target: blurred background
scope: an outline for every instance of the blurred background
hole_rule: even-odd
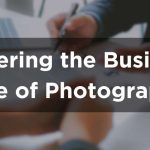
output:
[[[43,0],[25,0],[27,1],[21,0],[2,0],[0,1],[0,5],[3,9],[4,8],[16,11],[19,13],[21,13],[32,16],[38,16],[38,13],[40,9],[41,5],[43,2]],[[72,2],[77,2],[81,4],[81,6],[84,1],[80,0],[62,0],[64,1],[56,0],[44,0],[45,6],[43,14],[44,17],[46,17],[50,15],[52,15],[58,12],[58,8],[61,11],[67,11],[67,10]],[[88,0],[86,1],[90,1],[92,0]]]
[[[87,3],[93,0],[62,0],[63,1],[57,0],[0,0],[0,7],[5,9],[14,11],[18,13],[26,15],[32,17],[37,18],[39,17],[44,19],[45,20],[46,20],[53,16],[59,12],[64,12],[68,11],[72,2],[77,2],[80,4],[81,8],[85,2],[86,1]],[[143,36],[145,29],[146,24],[142,24],[142,25],[133,26],[135,27],[128,33],[119,34],[119,36],[124,37],[139,37]]]
[[[72,2],[78,2],[82,8],[82,5],[83,7],[85,1],[83,0],[0,0],[0,17],[6,17],[4,16],[10,17],[13,19],[17,19],[20,24],[20,19],[26,20],[27,18],[34,19],[40,18],[44,25],[46,26],[46,21],[53,16],[60,12],[67,12],[69,9]],[[0,144],[8,145],[12,146],[13,145],[18,144],[19,148],[23,146],[21,145],[27,142],[30,150],[30,145],[34,147],[38,142],[40,144],[39,145],[43,143],[49,143],[49,142],[60,138],[61,136],[60,134],[50,135],[52,134],[47,134],[47,135],[39,137],[33,137],[32,142],[34,143],[31,143],[31,139],[28,137],[18,138],[15,140],[11,138],[12,139],[6,139],[0,140]],[[116,36],[121,37],[142,37],[146,26],[145,24],[138,24],[133,27],[130,31],[126,33],[122,33]],[[126,120],[130,118],[132,113],[114,113],[113,121],[115,129],[117,129],[114,131],[118,131],[117,133],[119,132],[117,127],[120,126],[125,123],[126,125]],[[30,36],[31,33],[28,27],[29,26],[25,26],[28,28],[28,34],[25,32],[27,31],[23,26],[22,30],[25,30],[24,34],[28,36]],[[120,136],[116,136],[117,138],[116,142],[117,144],[119,137],[120,139]],[[114,139],[114,134],[112,134],[112,139]],[[109,142],[104,145],[109,145],[110,142]],[[93,1],[91,0],[87,0],[87,2]],[[36,30],[39,30],[38,26]],[[31,29],[31,31],[33,27],[32,25]],[[131,118],[132,119],[127,122],[129,122],[133,119]],[[134,125],[132,127],[134,130]],[[18,143],[18,139],[20,140]],[[30,21],[32,24],[31,20]]]

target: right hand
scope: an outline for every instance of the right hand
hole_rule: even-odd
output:
[[[67,38],[80,38],[89,39],[87,43],[87,40],[85,44],[85,42],[80,43],[80,45],[76,43],[77,44],[72,44],[72,46],[76,46],[75,45],[79,47],[87,46],[91,42],[93,38],[95,38],[98,28],[97,22],[96,21],[92,16],[83,14],[82,13],[74,16],[65,24],[65,28],[67,33]],[[65,19],[67,16],[67,14],[65,12],[54,17],[48,21],[48,27],[52,38],[59,38],[59,32],[62,26],[64,25]],[[69,43],[71,42],[67,42],[65,46]],[[78,42],[79,44],[79,39]],[[72,47],[75,48],[77,47]]]

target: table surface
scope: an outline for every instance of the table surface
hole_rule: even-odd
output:
[[[150,117],[149,113],[136,114],[130,113],[114,113],[114,127],[109,136],[101,145],[102,146],[104,150],[110,150],[130,149],[135,150],[133,149],[139,150],[143,149],[147,150],[150,146],[149,142],[150,134],[149,126],[150,126]],[[51,133],[39,136],[32,137],[30,136],[14,137],[10,137],[3,139],[0,140],[0,146],[6,145],[9,146],[17,148],[26,149],[36,149],[36,148],[53,142],[56,141],[61,138],[62,134],[59,132],[55,132],[57,133]],[[9,11],[4,10],[0,8],[0,17],[10,17],[14,19],[21,19],[28,20],[32,19],[32,18]],[[139,128],[140,130],[142,132],[139,132]]]

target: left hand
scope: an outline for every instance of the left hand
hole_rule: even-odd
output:
[[[0,125],[0,137],[14,136],[25,135],[35,135],[47,133],[52,131],[57,130],[54,128],[56,128],[53,124],[55,118],[54,118],[57,113],[45,112],[11,112],[5,113],[1,112],[0,115],[1,124]]]
[[[104,140],[107,136],[112,127],[112,114],[111,112],[112,108],[109,103],[109,105],[107,105],[102,103],[100,104],[99,102],[99,105],[89,98],[89,96],[88,96],[81,101],[77,103],[76,98],[73,98],[69,105],[68,104],[68,108],[69,112],[66,112],[62,121],[60,128],[63,133],[63,137],[60,141],[60,144],[62,144],[72,140],[83,140],[92,143],[97,144]],[[73,88],[80,85],[87,87],[89,83],[93,82],[93,80],[92,79],[86,80],[80,80],[72,82],[70,85]],[[87,110],[92,110],[88,112],[87,111]]]

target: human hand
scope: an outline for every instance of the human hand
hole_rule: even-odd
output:
[[[128,48],[121,48],[116,50],[116,52],[118,56],[118,57],[122,55],[123,56],[126,58],[128,57],[126,56],[131,56],[133,58],[134,56],[138,56],[138,55],[143,57],[142,61],[144,64],[145,59],[144,54],[145,56],[145,51],[146,51],[150,52],[150,46],[149,44],[145,44],[145,45],[140,46],[142,47]],[[141,73],[149,72],[150,70],[149,68],[145,68],[144,65],[141,69],[137,69],[132,67],[133,68],[123,69],[120,67],[117,68],[121,71],[134,72],[143,72]]]
[[[46,112],[14,112],[2,113],[1,111],[0,116],[1,123],[0,126],[0,137],[18,136],[21,135],[37,135],[46,133],[58,130],[58,127],[54,124],[57,117],[58,113]]]
[[[56,94],[51,98],[58,102],[55,103],[52,99],[53,102],[51,104],[51,101],[47,101],[42,95],[42,98],[40,98],[40,103],[33,105],[24,108],[24,105],[21,112],[16,108],[11,109],[7,108],[0,109],[0,118],[1,122],[0,127],[0,138],[13,136],[28,135],[38,135],[52,132],[57,131],[60,129],[60,125],[61,119],[63,115],[63,112],[60,111],[56,112],[56,105],[59,110],[63,106],[58,107],[59,95]]]
[[[89,45],[94,37],[95,37],[98,29],[98,26],[96,21],[92,16],[83,14],[81,13],[82,14],[78,14],[72,17],[69,21],[65,23],[65,29],[67,33],[66,38],[64,41],[61,46],[64,49],[73,49],[71,48],[75,49],[82,48]],[[59,38],[59,32],[62,26],[64,25],[65,19],[67,17],[67,13],[63,13],[54,17],[48,21],[48,27],[52,38]]]
[[[112,126],[112,113],[110,112],[112,108],[110,107],[112,106],[101,103],[101,105],[99,102],[99,105],[92,100],[87,96],[86,98],[77,102],[76,99],[72,99],[72,100],[68,106],[68,112],[66,112],[63,118],[60,129],[63,133],[63,137],[60,142],[60,144],[73,140],[83,140],[92,143],[97,144],[102,141],[106,137],[110,130]],[[88,84],[94,81],[91,79],[89,80],[81,80],[75,81],[70,84],[72,87],[73,88],[80,85],[87,87]],[[87,112],[87,110],[90,110],[90,112]],[[101,110],[103,112],[98,112]],[[93,113],[92,111],[93,109]]]
[[[61,131],[62,131],[64,136],[63,137],[61,141],[61,143],[64,143],[73,140],[83,140],[92,143],[97,144],[101,142],[106,137],[110,130],[112,126],[112,113],[110,112],[67,112],[63,120],[61,127]]]

